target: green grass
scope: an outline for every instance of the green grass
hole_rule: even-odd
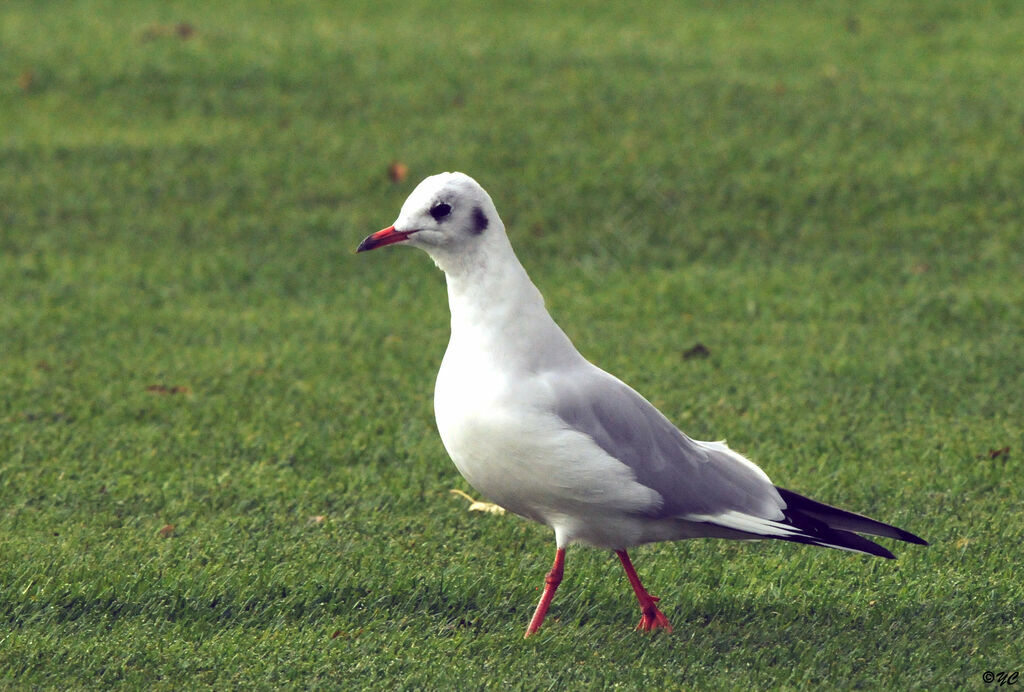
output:
[[[719,689],[818,686],[879,689],[982,687],[983,672],[1024,669],[1020,565],[1024,535],[1024,355],[1024,69],[1020,60],[1024,13],[1017,2],[709,3],[152,3],[6,1],[0,13],[0,687],[125,686],[135,688],[321,686]],[[424,255],[399,248],[355,257],[358,240],[391,222],[416,181],[440,170],[466,170],[492,193],[519,254],[561,324],[589,358],[633,384],[695,438],[727,439],[762,465],[778,483],[906,527],[932,541],[930,548],[897,545],[898,563],[776,543],[687,542],[637,549],[634,562],[677,630],[672,636],[635,634],[636,605],[616,560],[602,551],[571,549],[566,578],[540,635],[521,639],[554,551],[549,531],[515,518],[473,514],[448,489],[470,490],[447,459],[432,423],[432,384],[448,335],[443,279]],[[409,164],[409,180],[395,184],[385,174],[392,159]],[[699,341],[711,358],[682,358]]]

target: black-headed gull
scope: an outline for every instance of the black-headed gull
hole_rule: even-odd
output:
[[[619,557],[643,612],[638,629],[672,628],[634,571],[626,549],[644,543],[700,537],[743,539],[773,538],[893,558],[892,552],[854,532],[928,545],[924,540],[902,529],[821,503],[776,486],[759,467],[723,443],[691,440],[634,389],[587,361],[548,314],[542,297],[515,255],[490,195],[474,180],[463,173],[444,173],[425,178],[408,197],[395,224],[363,239],[357,253],[398,242],[425,250],[446,276],[451,317],[451,338],[437,377],[434,404],[439,436],[457,468],[474,488],[504,508],[554,529],[557,554],[525,636],[539,629],[563,574],[566,545],[577,542],[612,550]]]

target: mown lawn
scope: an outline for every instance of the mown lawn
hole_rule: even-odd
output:
[[[682,689],[835,687],[881,689],[984,687],[983,673],[1022,670],[1024,389],[1024,6],[1014,2],[704,3],[4,2],[0,13],[0,687],[126,687],[619,688]],[[564,583],[539,636],[521,639],[554,551],[549,531],[515,518],[473,513],[449,489],[471,490],[447,459],[434,427],[430,396],[448,332],[443,278],[424,255],[399,248],[354,256],[360,238],[391,223],[418,179],[441,170],[465,170],[492,193],[520,256],[561,324],[589,358],[631,383],[695,438],[728,440],[763,466],[777,483],[900,525],[931,540],[931,547],[897,545],[898,563],[784,544],[701,541],[638,548],[633,560],[677,630],[646,637],[634,632],[635,602],[616,560],[602,551],[571,549]],[[391,161],[409,166],[405,181],[388,178]],[[710,357],[683,357],[698,342]]]

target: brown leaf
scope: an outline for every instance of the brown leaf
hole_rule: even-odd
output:
[[[157,394],[165,395],[184,394],[192,393],[189,387],[181,385],[171,386],[160,384],[151,385],[146,388],[146,391]]]
[[[173,535],[175,530],[175,526],[170,524],[165,524],[157,533],[159,537],[164,538],[168,538]]]
[[[160,24],[153,24],[147,27],[142,34],[140,39],[144,42],[148,42],[159,39],[176,37],[182,40],[187,40],[194,36],[196,32],[195,26],[187,22],[180,22],[174,25]]]
[[[683,351],[682,356],[684,360],[688,360],[692,359],[701,358],[701,359],[710,357],[711,354],[709,349],[702,343],[699,342],[690,348]]]
[[[31,91],[36,82],[36,76],[33,70],[29,69],[25,69],[17,76],[17,85],[23,92],[27,92]]]
[[[316,525],[322,524],[326,519],[325,515],[317,515],[309,517],[309,523]]]
[[[388,166],[388,175],[391,181],[397,183],[403,182],[407,178],[408,172],[408,166],[400,161],[395,160]]]

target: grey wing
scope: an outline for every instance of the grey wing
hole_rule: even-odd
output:
[[[638,481],[661,495],[664,504],[648,515],[654,518],[675,517],[718,524],[741,530],[764,530],[762,523],[773,523],[783,518],[784,502],[768,477],[760,468],[719,442],[700,442],[687,437],[641,395],[620,380],[588,363],[586,368],[550,375],[548,380],[556,414],[571,428],[590,436],[605,452],[630,468]]]
[[[762,470],[721,442],[696,441],[685,435],[639,394],[614,377],[589,364],[587,368],[577,368],[553,377],[551,393],[556,413],[568,427],[591,437],[607,454],[630,468],[639,483],[657,492],[663,500],[661,506],[645,515],[657,519],[675,519],[727,529],[728,533],[707,533],[689,534],[738,538],[773,538],[893,558],[893,553],[854,532],[862,532],[927,545],[926,541],[905,530],[806,498],[791,491],[776,487]]]

